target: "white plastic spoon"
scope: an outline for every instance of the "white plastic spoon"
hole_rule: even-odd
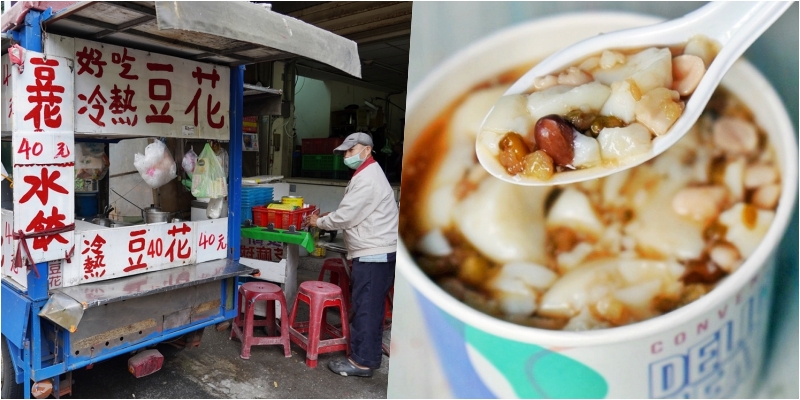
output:
[[[605,50],[646,48],[655,46],[664,47],[684,44],[697,35],[705,36],[718,44],[720,49],[686,104],[682,114],[665,134],[652,140],[651,151],[626,159],[617,165],[564,171],[555,173],[551,179],[544,181],[508,173],[498,160],[498,156],[483,143],[483,127],[479,131],[476,146],[477,158],[484,168],[495,177],[514,184],[533,186],[559,185],[600,178],[639,165],[662,153],[684,136],[696,122],[724,75],[745,50],[791,6],[792,2],[712,2],[693,12],[679,18],[654,25],[618,31],[599,35],[574,44],[556,53],[539,63],[511,86],[503,96],[530,92],[536,78],[559,72],[591,56],[598,55]]]

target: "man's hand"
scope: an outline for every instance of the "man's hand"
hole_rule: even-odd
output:
[[[325,216],[329,214],[329,211],[325,213],[320,215],[316,214],[311,214],[308,218],[308,224],[313,227],[317,227],[317,220],[321,217]]]

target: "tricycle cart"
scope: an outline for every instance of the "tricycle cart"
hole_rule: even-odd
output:
[[[241,214],[243,90],[261,90],[266,108],[281,112],[281,91],[243,84],[245,65],[303,56],[319,61],[359,77],[360,71],[356,43],[249,2],[23,2],[17,3],[2,15],[2,139],[12,143],[13,210],[2,209],[2,397],[58,397],[71,393],[71,371],[123,354],[130,354],[232,318],[237,307],[236,289],[240,279],[257,271],[239,262]],[[75,145],[82,142],[114,143],[123,138],[145,137],[229,140],[228,218],[118,226],[102,226],[77,219],[73,211],[75,204]],[[130,369],[138,377],[158,369],[138,360]]]

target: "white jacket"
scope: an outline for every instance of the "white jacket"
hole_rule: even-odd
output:
[[[348,252],[347,259],[371,255],[390,253],[396,251],[398,232],[398,210],[393,191],[381,168],[376,161],[357,171],[349,183],[338,209],[317,220],[318,228],[325,230],[344,230],[343,238]]]

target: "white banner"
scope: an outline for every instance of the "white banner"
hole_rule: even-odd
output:
[[[11,119],[13,132],[12,146],[14,186],[13,195],[15,206],[13,231],[31,234],[65,228],[74,222],[74,193],[73,84],[72,61],[61,57],[48,56],[32,51],[24,51],[24,68],[21,74],[15,65],[11,66],[11,78],[13,89],[13,112]],[[64,258],[72,250],[74,234],[72,230],[26,240],[32,263],[37,263]],[[28,257],[23,251],[22,257]]]
[[[229,68],[117,46],[79,39],[74,39],[76,132],[83,133],[159,136],[174,136],[188,138],[210,138],[229,139],[229,122],[230,72]]]
[[[225,258],[227,254],[227,218],[213,220],[152,224],[83,231],[76,232],[75,255],[70,263],[62,262],[63,288],[93,282],[100,281]]]

